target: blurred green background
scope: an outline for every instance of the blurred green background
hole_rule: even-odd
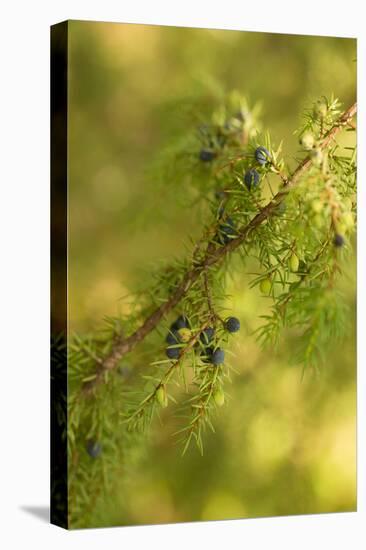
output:
[[[71,330],[82,333],[100,328],[103,316],[128,311],[121,297],[134,289],[143,272],[160,260],[183,255],[187,234],[198,235],[203,222],[169,193],[169,180],[163,189],[154,187],[154,173],[149,170],[163,148],[181,132],[195,130],[187,125],[191,105],[213,109],[220,93],[237,89],[248,97],[250,103],[263,102],[262,120],[276,144],[283,140],[286,157],[290,162],[299,147],[293,132],[300,124],[301,111],[321,95],[335,94],[346,107],[356,99],[356,40],[348,39],[106,23],[72,21],[69,25],[69,197],[69,317]],[[302,374],[301,366],[290,364],[291,336],[285,337],[278,353],[263,352],[249,333],[258,325],[257,316],[266,306],[256,290],[248,290],[247,280],[237,275],[230,284],[228,308],[239,316],[245,329],[234,345],[232,364],[238,372],[228,390],[231,398],[216,421],[217,434],[207,434],[203,458],[194,448],[183,459],[171,436],[176,426],[168,410],[162,426],[155,424],[145,458],[130,472],[127,486],[116,478],[115,493],[96,510],[93,525],[136,524],[355,510],[356,504],[355,424],[356,404],[355,315],[351,315],[344,343],[335,343],[320,372]],[[351,261],[342,282],[352,313],[355,308],[355,264]]]

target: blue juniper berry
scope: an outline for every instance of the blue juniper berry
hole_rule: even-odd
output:
[[[181,315],[171,324],[170,329],[173,332],[183,328],[190,328],[190,324],[188,319],[185,315]]]
[[[234,317],[230,317],[226,319],[225,323],[225,327],[228,332],[233,333],[234,333],[240,330],[240,322],[238,318]]]
[[[339,234],[336,234],[333,241],[334,245],[334,246],[338,248],[343,246],[345,241],[343,236]]]
[[[219,348],[215,348],[212,346],[208,346],[200,353],[202,361],[206,363],[210,363],[214,365],[219,365],[223,363],[224,362],[225,354],[224,350],[218,347]]]
[[[211,363],[214,365],[219,365],[223,363],[224,363],[225,355],[225,351],[218,347],[213,352],[211,356]]]
[[[200,151],[199,155],[199,159],[204,162],[211,162],[216,157],[216,153],[212,150],[204,148]]]
[[[219,230],[218,241],[221,244],[226,244],[232,240],[233,237],[234,239],[237,235],[235,224],[231,217],[227,217],[219,226]]]
[[[180,348],[176,347],[167,347],[166,350],[166,356],[170,359],[178,359],[178,358],[180,354]]]
[[[270,154],[268,150],[263,146],[259,146],[255,151],[254,155],[257,162],[262,166],[264,166],[270,158]]]
[[[86,449],[90,457],[95,458],[96,458],[100,455],[102,451],[102,447],[100,443],[96,441],[92,440],[89,440],[86,445]]]
[[[179,343],[179,336],[177,332],[178,331],[171,331],[167,334],[166,339],[166,343],[170,345],[174,345]]]
[[[252,188],[257,186],[259,182],[259,173],[254,168],[250,168],[252,169],[247,170],[244,175],[244,182],[249,192]]]
[[[207,346],[209,347],[205,347],[203,351],[200,354],[200,356],[203,362],[206,363],[210,363],[211,361],[212,355],[214,351],[214,347],[212,346]]]
[[[200,340],[202,344],[206,346],[209,344],[210,344],[214,337],[215,332],[213,328],[211,327],[207,327],[201,332],[200,336]]]

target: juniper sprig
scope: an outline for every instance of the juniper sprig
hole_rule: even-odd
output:
[[[355,104],[341,114],[339,101],[323,98],[305,113],[305,123],[299,130],[302,159],[292,170],[285,162],[281,145],[274,148],[269,135],[261,132],[256,109],[250,109],[246,100],[235,92],[213,115],[206,125],[183,140],[185,157],[183,181],[194,187],[202,199],[207,217],[200,238],[191,243],[186,256],[160,268],[151,274],[151,282],[130,298],[129,316],[107,319],[103,331],[93,335],[73,336],[68,350],[69,390],[68,436],[69,456],[70,514],[75,525],[81,525],[86,510],[91,510],[99,491],[106,491],[111,482],[111,466],[128,468],[137,457],[141,443],[140,433],[146,431],[155,417],[176,414],[182,424],[178,432],[185,453],[193,440],[202,453],[205,428],[214,429],[213,418],[216,408],[226,405],[226,387],[232,368],[227,358],[232,338],[240,338],[240,320],[224,310],[227,273],[238,266],[245,271],[249,255],[257,261],[258,271],[250,283],[254,291],[257,286],[271,307],[255,334],[260,344],[273,346],[278,343],[284,330],[294,327],[301,331],[298,341],[297,359],[306,367],[317,364],[331,339],[342,334],[345,309],[336,283],[349,250],[355,226],[356,148],[342,148],[335,140],[343,130],[354,131]],[[85,485],[100,488],[86,494]],[[128,362],[128,376],[123,375]],[[193,175],[187,183],[187,172]]]

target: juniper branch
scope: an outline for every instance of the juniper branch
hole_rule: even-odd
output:
[[[98,384],[103,382],[105,373],[116,368],[121,358],[133,350],[137,344],[143,340],[158,324],[161,320],[165,316],[177,305],[201,274],[207,267],[219,264],[227,255],[231,253],[244,243],[250,234],[272,215],[275,210],[287,196],[291,189],[295,188],[303,175],[308,171],[312,164],[311,157],[307,156],[288,177],[279,174],[283,185],[277,193],[252,219],[249,223],[239,229],[236,236],[223,246],[215,247],[209,244],[204,258],[201,262],[195,263],[186,272],[181,281],[173,291],[167,301],[153,311],[139,328],[129,336],[114,343],[110,352],[97,367],[95,379],[84,385],[84,392],[89,395]],[[324,136],[319,146],[320,149],[325,149],[343,128],[350,125],[357,111],[357,104],[353,103],[339,118],[336,122]]]

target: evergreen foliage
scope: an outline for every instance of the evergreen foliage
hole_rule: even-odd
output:
[[[233,374],[229,359],[231,338],[240,338],[240,320],[233,316],[228,317],[223,307],[227,277],[233,269],[246,270],[248,257],[256,259],[258,269],[250,285],[259,288],[270,307],[255,335],[261,345],[276,346],[286,328],[298,334],[296,358],[305,368],[319,365],[332,339],[342,337],[346,311],[336,281],[350,252],[356,217],[356,177],[355,148],[341,148],[335,138],[339,131],[354,131],[355,106],[342,115],[339,100],[322,98],[305,113],[304,123],[298,132],[300,145],[299,156],[290,167],[282,151],[282,144],[274,145],[269,134],[263,132],[257,119],[258,107],[251,109],[245,99],[235,92],[197,129],[189,127],[179,146],[170,147],[165,159],[168,171],[175,165],[175,178],[171,185],[194,187],[206,212],[201,238],[191,244],[185,257],[181,255],[172,264],[159,266],[137,294],[130,297],[129,317],[107,318],[101,332],[90,335],[72,335],[68,351],[68,382],[69,522],[72,527],[89,526],[95,504],[102,491],[109,492],[114,475],[128,476],[128,469],[138,460],[154,417],[175,414],[180,424],[176,437],[184,454],[192,442],[204,453],[204,433],[207,428],[214,431],[215,411],[227,402],[226,392]]]

